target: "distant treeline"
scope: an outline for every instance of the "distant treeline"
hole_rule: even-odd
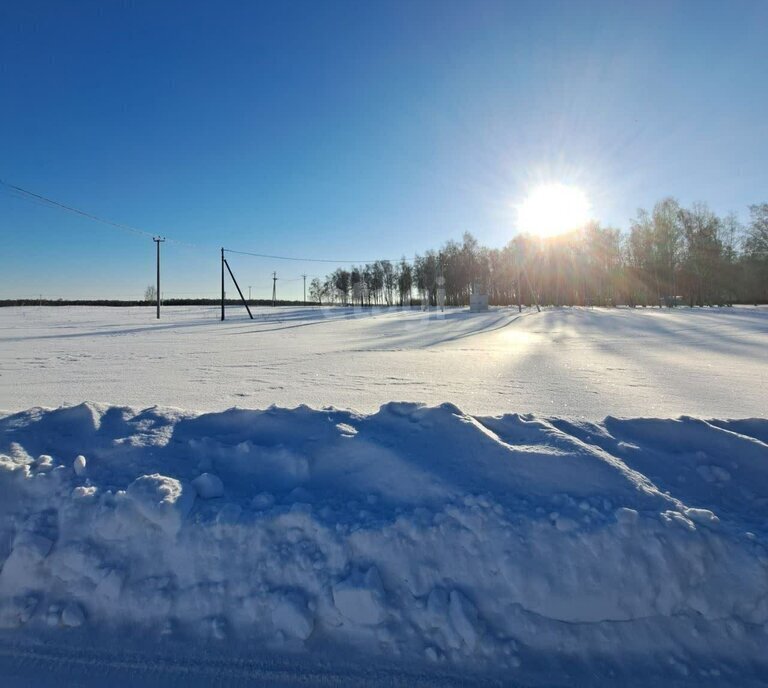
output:
[[[0,307],[21,306],[111,306],[119,307],[138,306],[155,307],[156,303],[145,300],[123,300],[73,299],[69,300],[61,299],[53,300],[52,299],[14,299],[0,300]],[[183,306],[198,305],[221,306],[221,299],[165,299],[161,302],[163,306]],[[251,299],[248,304],[256,306],[271,306],[273,301],[264,299]],[[301,301],[278,300],[275,304],[281,306],[302,305]],[[225,306],[242,306],[242,301],[238,299],[226,299]]]
[[[514,303],[564,305],[719,305],[768,302],[768,203],[749,206],[750,220],[745,227],[732,215],[720,217],[700,203],[686,209],[669,197],[656,204],[652,211],[639,210],[627,233],[593,222],[570,234],[548,239],[518,234],[501,250],[482,247],[470,233],[465,233],[462,242],[448,241],[441,249],[427,251],[410,262],[403,258],[400,262],[380,261],[347,269],[339,268],[322,280],[317,278],[310,283],[310,296],[314,302],[368,305],[403,305],[428,301],[434,306],[440,282],[444,285],[447,305],[466,305],[473,288],[488,293],[491,304],[506,305]]]
[[[666,305],[729,305],[735,303],[768,303],[768,203],[749,206],[749,222],[743,226],[734,215],[718,216],[702,203],[686,209],[671,197],[658,202],[651,211],[639,210],[626,232],[593,222],[569,234],[547,239],[529,235],[516,235],[503,249],[482,247],[470,233],[465,233],[462,242],[448,241],[438,250],[430,250],[411,261],[378,261],[349,269],[339,268],[324,278],[311,280],[309,294],[312,305],[333,304],[371,306],[436,304],[439,287],[444,288],[447,305],[466,306],[474,289],[488,294],[493,305]],[[154,306],[154,287],[148,287],[144,300],[78,300],[20,299],[0,301],[0,306]],[[163,305],[220,305],[219,299],[165,299]],[[249,300],[250,305],[272,306],[270,299]],[[277,305],[302,305],[301,300],[281,300]],[[242,302],[227,298],[226,304],[234,306]]]

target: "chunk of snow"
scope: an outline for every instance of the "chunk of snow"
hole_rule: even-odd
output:
[[[685,515],[691,520],[697,523],[707,525],[714,525],[719,523],[719,519],[711,510],[699,508],[686,508],[684,511]]]
[[[227,635],[227,623],[225,619],[220,617],[209,619],[209,628],[211,637],[217,640],[222,641],[226,639]]]
[[[279,596],[272,609],[271,616],[272,622],[275,629],[283,632],[286,636],[306,640],[312,632],[313,628],[312,615],[303,597],[297,593],[288,593]]]
[[[80,627],[84,623],[86,618],[84,610],[82,608],[77,602],[72,601],[67,603],[61,614],[61,622],[64,626],[73,628]]]
[[[638,521],[639,515],[636,510],[626,507],[620,507],[614,512],[617,522],[623,525],[629,525],[634,524]]]
[[[428,623],[428,627],[435,628],[440,628],[446,623],[448,615],[448,601],[449,599],[447,591],[441,588],[433,588],[430,593],[427,600]]]
[[[723,483],[728,481],[732,478],[730,472],[720,466],[714,465],[699,465],[696,469],[697,473],[706,481],[710,483]]]
[[[35,463],[35,469],[39,472],[47,472],[53,469],[53,458],[49,455],[40,455]]]
[[[251,505],[253,509],[260,510],[264,510],[270,508],[274,504],[275,500],[274,496],[271,494],[266,492],[262,492],[253,497],[251,501]]]
[[[690,530],[695,530],[695,526],[693,522],[683,514],[675,510],[667,510],[660,514],[662,519],[665,523],[672,525],[678,525]]]
[[[46,623],[50,626],[58,626],[61,621],[61,606],[57,604],[53,604],[49,606],[46,615]]]
[[[72,496],[73,500],[78,501],[87,500],[93,498],[97,495],[98,489],[95,485],[88,486],[78,486],[74,488],[72,492]]]
[[[376,567],[370,567],[365,573],[355,570],[350,576],[333,586],[332,593],[335,606],[345,618],[357,624],[370,626],[378,624],[385,618],[384,593],[383,585],[380,576]]]
[[[336,427],[340,432],[344,436],[350,437],[357,434],[357,430],[351,425],[347,423],[338,423]]]
[[[142,476],[133,481],[126,490],[126,494],[142,516],[159,527],[170,535],[175,535],[181,527],[183,521],[191,509],[195,500],[194,490],[187,488],[177,479],[157,474]]]
[[[113,569],[107,572],[98,584],[94,593],[95,597],[102,598],[107,601],[114,602],[119,599],[122,589],[124,581],[124,576],[120,571]]]
[[[459,591],[453,590],[450,594],[448,612],[451,623],[454,629],[470,650],[474,649],[477,641],[477,632],[476,628],[478,620],[477,610],[471,602]]]
[[[28,582],[29,578],[38,568],[49,554],[54,543],[47,537],[34,533],[23,532],[16,538],[11,551],[0,569],[0,583],[8,589],[18,589]]]
[[[569,532],[574,530],[578,528],[578,523],[572,519],[565,517],[561,515],[558,515],[555,520],[555,525],[558,531],[563,532]]]
[[[73,463],[73,469],[77,476],[81,476],[85,474],[86,470],[86,458],[82,455],[78,455],[75,459]]]
[[[34,613],[38,605],[39,600],[37,596],[32,595],[18,597],[11,599],[4,599],[0,596],[0,628],[4,628],[8,629],[17,628],[27,623]]]
[[[192,484],[195,488],[199,497],[203,499],[209,499],[221,497],[224,493],[224,488],[221,479],[215,474],[206,472],[200,475],[196,478],[192,480]]]
[[[48,555],[54,543],[51,539],[41,534],[34,532],[23,532],[18,535],[14,544],[14,551],[26,550],[36,559],[43,559]]]
[[[242,508],[240,505],[233,503],[228,503],[217,513],[216,520],[217,524],[222,525],[232,525],[237,523],[242,513]]]

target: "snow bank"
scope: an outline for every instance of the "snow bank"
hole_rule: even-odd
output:
[[[627,420],[581,423],[527,416],[473,417],[448,404],[434,408],[391,402],[372,415],[309,408],[230,411],[199,415],[155,407],[144,411],[90,404],[53,410],[34,409],[0,419],[0,627],[4,638],[79,642],[95,646],[121,634],[143,638],[149,648],[180,640],[269,652],[282,650],[306,657],[374,656],[395,662],[533,678],[547,656],[547,671],[610,681],[643,665],[650,675],[741,681],[749,672],[768,672],[763,646],[768,638],[768,551],[765,546],[768,499],[768,421]]]

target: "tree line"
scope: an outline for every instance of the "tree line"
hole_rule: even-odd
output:
[[[469,233],[464,234],[461,242],[447,241],[441,248],[416,255],[413,261],[380,261],[347,269],[338,268],[323,279],[315,278],[310,283],[309,296],[316,304],[371,305],[436,305],[438,289],[443,286],[447,305],[467,305],[473,289],[487,293],[491,304],[559,305],[706,306],[768,302],[768,202],[749,206],[749,222],[743,226],[734,215],[718,216],[703,203],[684,208],[674,198],[664,198],[649,211],[640,208],[626,232],[593,221],[571,233],[548,239],[524,234],[516,236],[503,248],[485,248]]]

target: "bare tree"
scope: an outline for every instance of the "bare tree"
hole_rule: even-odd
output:
[[[318,303],[318,305],[322,305],[322,299],[325,292],[325,286],[319,278],[313,278],[310,284],[310,290],[309,288],[310,298]]]

